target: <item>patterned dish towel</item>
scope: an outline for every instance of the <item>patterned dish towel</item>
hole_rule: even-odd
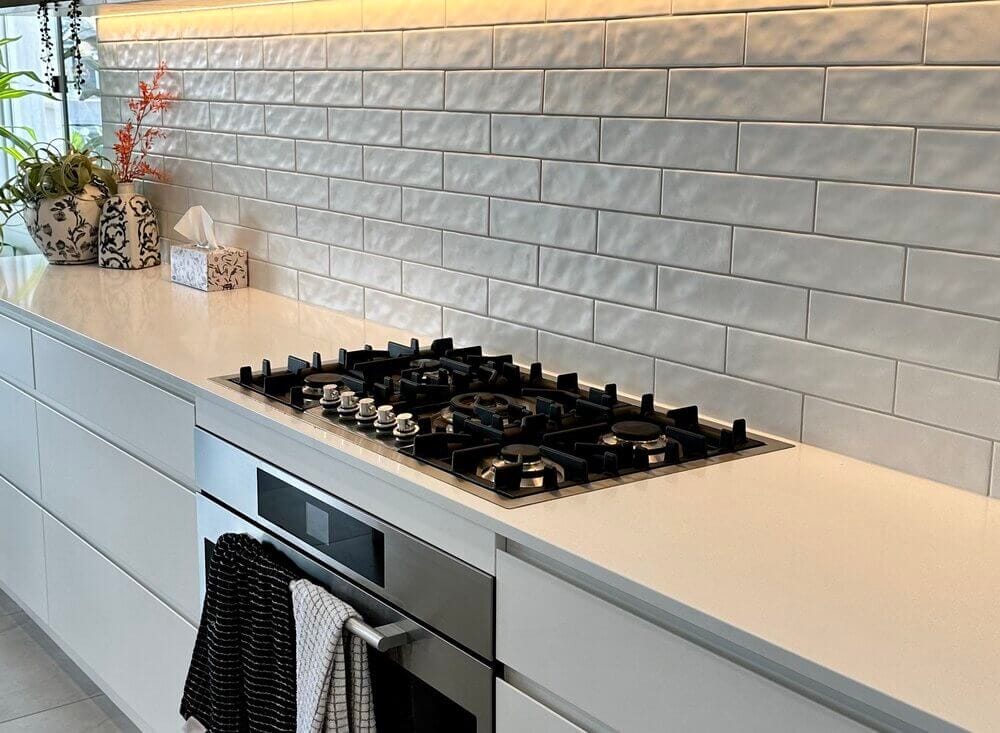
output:
[[[351,617],[361,619],[353,608],[321,588],[305,580],[297,580],[290,583],[296,631],[298,733],[376,733],[376,728],[366,643],[345,631],[344,625]]]

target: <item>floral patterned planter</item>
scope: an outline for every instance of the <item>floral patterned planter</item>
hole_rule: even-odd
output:
[[[25,208],[23,216],[27,230],[48,261],[55,264],[86,264],[95,262],[98,258],[98,236],[102,205],[107,197],[105,191],[96,186],[87,186],[81,194],[64,196],[53,199],[45,199]]]
[[[130,182],[119,183],[118,193],[105,201],[100,221],[99,248],[98,264],[102,267],[118,269],[140,269],[159,265],[161,261],[158,225],[150,202],[143,196],[135,192],[135,184]]]

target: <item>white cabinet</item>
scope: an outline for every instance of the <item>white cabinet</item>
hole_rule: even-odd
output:
[[[509,667],[612,728],[637,733],[669,730],[711,732],[716,731],[767,732],[855,733],[869,729],[778,684],[678,636],[537,567],[501,551],[497,560],[497,658]]]
[[[495,733],[584,733],[583,730],[532,698],[501,680],[496,681],[496,720]]]
[[[29,388],[34,387],[31,332],[30,328],[7,317],[0,315],[0,377],[9,379]]]
[[[34,335],[36,391],[112,436],[115,441],[163,468],[167,472],[193,483],[194,471],[194,407],[191,403],[36,331]]]
[[[46,509],[164,599],[189,620],[195,621],[199,614],[199,578],[196,501],[193,493],[44,405],[38,405],[38,424],[41,459],[42,503]]]
[[[135,722],[148,731],[180,731],[182,723],[178,710],[196,633],[194,628],[59,522],[46,515],[44,523],[49,613],[48,623],[54,632],[113,692],[136,717]]]
[[[39,473],[35,402],[33,398],[0,378],[0,476],[5,478],[27,494],[37,499],[39,495]]]
[[[37,616],[44,621],[47,617],[46,586],[45,580],[46,574],[43,535],[43,512],[35,503],[5,480],[0,479],[0,582]]]

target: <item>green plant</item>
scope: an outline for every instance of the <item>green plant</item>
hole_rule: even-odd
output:
[[[20,214],[25,208],[36,204],[41,200],[81,194],[88,185],[96,185],[107,195],[115,193],[117,189],[116,180],[109,160],[90,150],[78,150],[66,141],[33,144],[17,158],[15,173],[0,188],[0,233],[12,218]],[[56,142],[62,142],[67,152],[63,152]]]

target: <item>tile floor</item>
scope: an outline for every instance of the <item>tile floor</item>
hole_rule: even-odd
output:
[[[132,733],[139,731],[88,678],[7,595],[0,591],[0,733],[49,733],[56,731],[67,733]]]

